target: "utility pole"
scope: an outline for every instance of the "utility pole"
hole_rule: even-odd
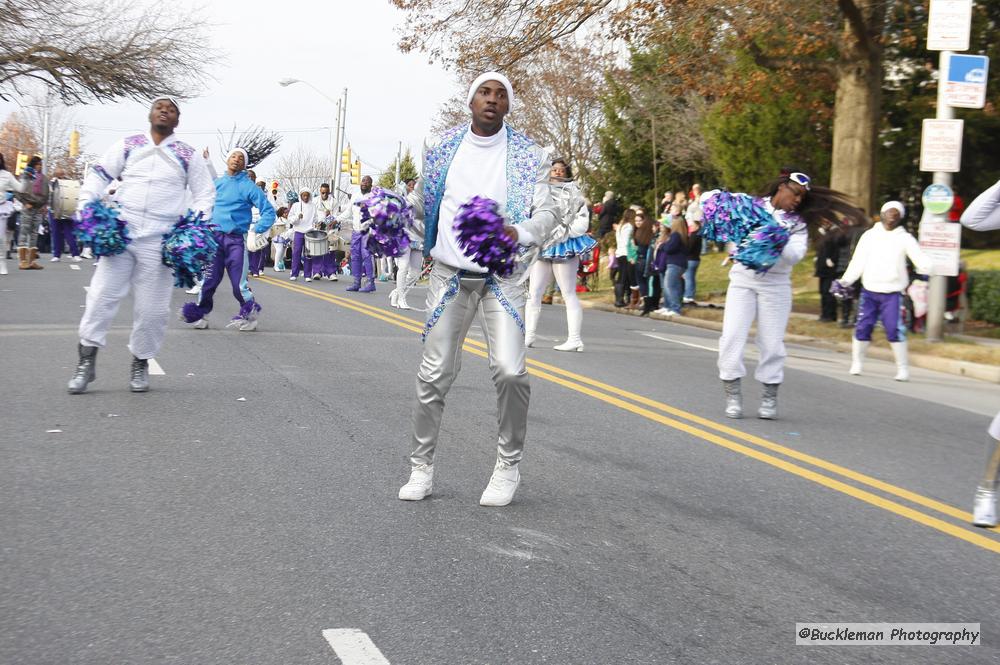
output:
[[[400,181],[401,165],[400,163],[401,159],[401,155],[402,143],[400,140],[398,144],[397,156],[395,164],[395,170],[394,183],[396,188],[399,188]]]

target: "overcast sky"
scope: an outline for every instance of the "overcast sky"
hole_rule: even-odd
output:
[[[281,88],[276,81],[288,77],[306,80],[336,100],[344,86],[348,88],[346,138],[364,163],[363,172],[375,174],[394,160],[399,140],[416,155],[440,108],[459,88],[453,76],[438,65],[428,65],[424,54],[401,54],[395,45],[403,15],[385,0],[245,0],[217,0],[205,6],[205,13],[215,25],[210,30],[211,46],[226,56],[226,62],[209,70],[214,77],[201,97],[184,102],[178,136],[197,146],[209,146],[219,167],[217,131],[257,125],[283,133],[281,151],[261,164],[257,175],[269,177],[282,153],[304,144],[319,154],[330,154],[332,130],[315,128],[334,126],[336,106],[303,83]],[[99,155],[116,139],[128,132],[148,130],[147,106],[130,101],[117,104],[74,107],[72,114],[81,131],[81,148]],[[17,109],[13,103],[0,103],[0,118]]]

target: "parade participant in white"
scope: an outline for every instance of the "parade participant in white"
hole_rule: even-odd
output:
[[[412,227],[406,229],[410,241],[409,245],[397,259],[397,288],[390,293],[390,305],[402,309],[411,309],[406,299],[407,294],[420,278],[423,264],[423,221],[415,219]],[[416,207],[420,207],[419,197],[415,190],[416,180],[409,180],[407,184],[407,202]]]
[[[881,221],[862,235],[844,274],[838,281],[845,287],[851,287],[860,277],[862,284],[858,319],[852,341],[852,364],[849,371],[853,376],[862,374],[864,357],[871,340],[872,331],[877,321],[881,319],[897,365],[896,381],[908,381],[909,377],[905,328],[902,312],[903,304],[903,293],[909,284],[909,275],[906,262],[908,257],[913,263],[918,274],[928,275],[932,266],[931,260],[922,252],[916,239],[900,225],[905,215],[905,207],[899,201],[888,201],[880,210]]]
[[[179,122],[179,106],[175,100],[165,97],[154,100],[149,117],[150,133],[132,136],[117,142],[90,170],[81,190],[78,209],[101,198],[108,184],[116,179],[121,181],[114,196],[131,241],[122,254],[101,257],[87,293],[85,310],[79,328],[79,364],[67,390],[74,394],[85,392],[89,383],[94,379],[97,349],[105,347],[107,334],[122,299],[133,289],[134,293],[133,327],[128,347],[133,355],[130,388],[134,393],[148,390],[148,360],[157,354],[163,342],[170,313],[170,302],[173,280],[171,270],[162,262],[162,238],[186,211],[186,192],[190,189],[193,209],[210,219],[215,197],[215,187],[203,159],[197,157],[192,147],[174,137],[173,132]]]
[[[568,164],[561,159],[553,161],[550,176],[553,198],[560,220],[559,224],[545,243],[541,256],[532,264],[529,280],[529,298],[526,307],[526,330],[525,343],[528,348],[533,345],[538,322],[542,307],[542,297],[554,274],[565,304],[568,332],[567,341],[552,348],[558,351],[583,351],[584,347],[581,337],[583,311],[576,290],[576,278],[581,256],[589,255],[596,243],[587,233],[590,225],[590,213],[586,202],[578,186],[572,179],[572,172]]]
[[[432,492],[434,455],[446,396],[460,369],[463,341],[478,310],[489,353],[489,363],[496,388],[499,432],[497,458],[489,484],[479,500],[482,506],[503,506],[509,504],[520,482],[519,468],[526,435],[530,388],[526,371],[523,320],[525,298],[523,262],[509,280],[488,272],[469,257],[459,244],[453,221],[461,206],[477,195],[497,201],[513,225],[504,227],[509,240],[528,247],[549,236],[556,223],[548,180],[549,163],[546,151],[503,122],[514,100],[510,82],[502,75],[492,71],[479,77],[469,89],[468,100],[473,123],[451,129],[435,141],[424,145],[423,176],[417,191],[424,190],[423,207],[415,210],[415,216],[424,219],[425,253],[436,259],[426,303],[430,312],[425,330],[423,354],[417,377],[417,398],[414,410],[410,479],[397,495],[404,500],[421,500]]]
[[[730,271],[719,350],[718,370],[726,392],[726,416],[733,418],[742,418],[742,395],[740,381],[746,374],[743,356],[750,329],[756,317],[757,325],[756,343],[760,355],[754,377],[763,384],[763,393],[757,416],[763,419],[777,418],[777,391],[784,378],[783,372],[786,355],[784,338],[792,303],[791,270],[805,255],[807,248],[807,224],[816,222],[821,218],[835,218],[834,213],[852,217],[860,214],[842,195],[829,189],[812,186],[808,175],[792,171],[770,184],[765,190],[763,205],[778,224],[786,227],[790,236],[776,263],[762,274],[736,261]]]
[[[292,204],[288,214],[288,219],[294,232],[293,241],[292,264],[290,280],[295,282],[301,268],[307,282],[312,281],[313,261],[312,257],[305,256],[305,233],[317,227],[318,208],[311,198],[311,191],[304,186],[299,193],[299,200]]]
[[[996,511],[998,482],[1000,482],[1000,412],[992,420],[988,430],[990,438],[985,473],[976,490],[972,524],[981,527],[997,527],[997,515]],[[962,225],[977,231],[989,231],[1000,229],[1000,180],[976,198],[966,209],[960,219]]]

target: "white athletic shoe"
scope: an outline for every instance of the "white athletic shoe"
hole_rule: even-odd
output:
[[[209,328],[209,322],[206,318],[202,318],[192,323],[192,328],[201,330]]]
[[[286,269],[279,267],[274,267],[273,270],[275,273],[279,273],[284,271]]]
[[[408,482],[399,489],[398,496],[399,500],[412,501],[416,501],[424,499],[431,494],[433,485],[433,465],[420,465],[412,468]]]
[[[520,476],[518,466],[510,466],[498,460],[489,482],[480,499],[480,506],[497,507],[507,506],[511,502],[520,482]]]
[[[55,256],[50,259],[50,262],[59,262],[61,261],[60,257],[55,257]]]
[[[338,280],[337,276],[334,274],[332,274],[328,276],[328,280],[333,282],[337,282]]]
[[[974,501],[973,519],[972,525],[982,527],[997,527],[996,504],[997,499],[996,492],[980,488],[977,488]]]
[[[73,256],[71,259],[72,262],[77,263],[81,262],[82,260],[80,256]]]
[[[256,331],[258,324],[258,319],[250,319],[248,320],[244,320],[239,323],[238,328],[239,331]]]
[[[307,283],[312,281],[312,278],[310,277],[306,277],[304,281],[307,282]]]
[[[297,277],[293,275],[294,276],[290,276],[289,280],[292,281],[296,281],[297,279]]]
[[[669,316],[671,311],[664,307],[661,307],[654,311],[653,313],[663,316]]]
[[[196,285],[191,288],[186,290],[186,293],[191,294],[196,294],[200,293],[201,289],[200,285]]]

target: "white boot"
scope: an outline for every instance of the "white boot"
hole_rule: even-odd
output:
[[[398,307],[399,292],[398,289],[395,289],[390,292],[389,297],[389,302],[390,306],[394,307]]]
[[[871,342],[852,339],[852,363],[849,372],[852,375],[862,375],[863,364],[867,349]]]
[[[481,496],[480,505],[491,507],[503,507],[510,503],[520,483],[520,477],[518,465],[510,466],[498,460],[488,485]]]
[[[399,500],[414,501],[421,500],[430,495],[432,491],[433,481],[433,465],[420,465],[412,468],[408,482],[399,489],[398,496]]]
[[[581,339],[582,315],[582,309],[573,309],[567,308],[568,337],[565,343],[555,346],[554,349],[560,351],[574,351],[581,352],[585,349]]]
[[[895,359],[897,367],[897,372],[894,378],[896,381],[905,382],[909,380],[907,344],[904,340],[900,342],[892,342],[890,343]]]
[[[996,491],[981,487],[978,487],[976,492],[974,502],[974,507],[972,525],[982,527],[993,527],[997,526],[997,519],[996,510],[997,496]]]
[[[6,260],[0,252],[0,275],[8,275],[8,270]]]
[[[535,339],[535,333],[540,315],[541,307],[530,302],[525,305],[525,346],[529,348],[533,346]]]

